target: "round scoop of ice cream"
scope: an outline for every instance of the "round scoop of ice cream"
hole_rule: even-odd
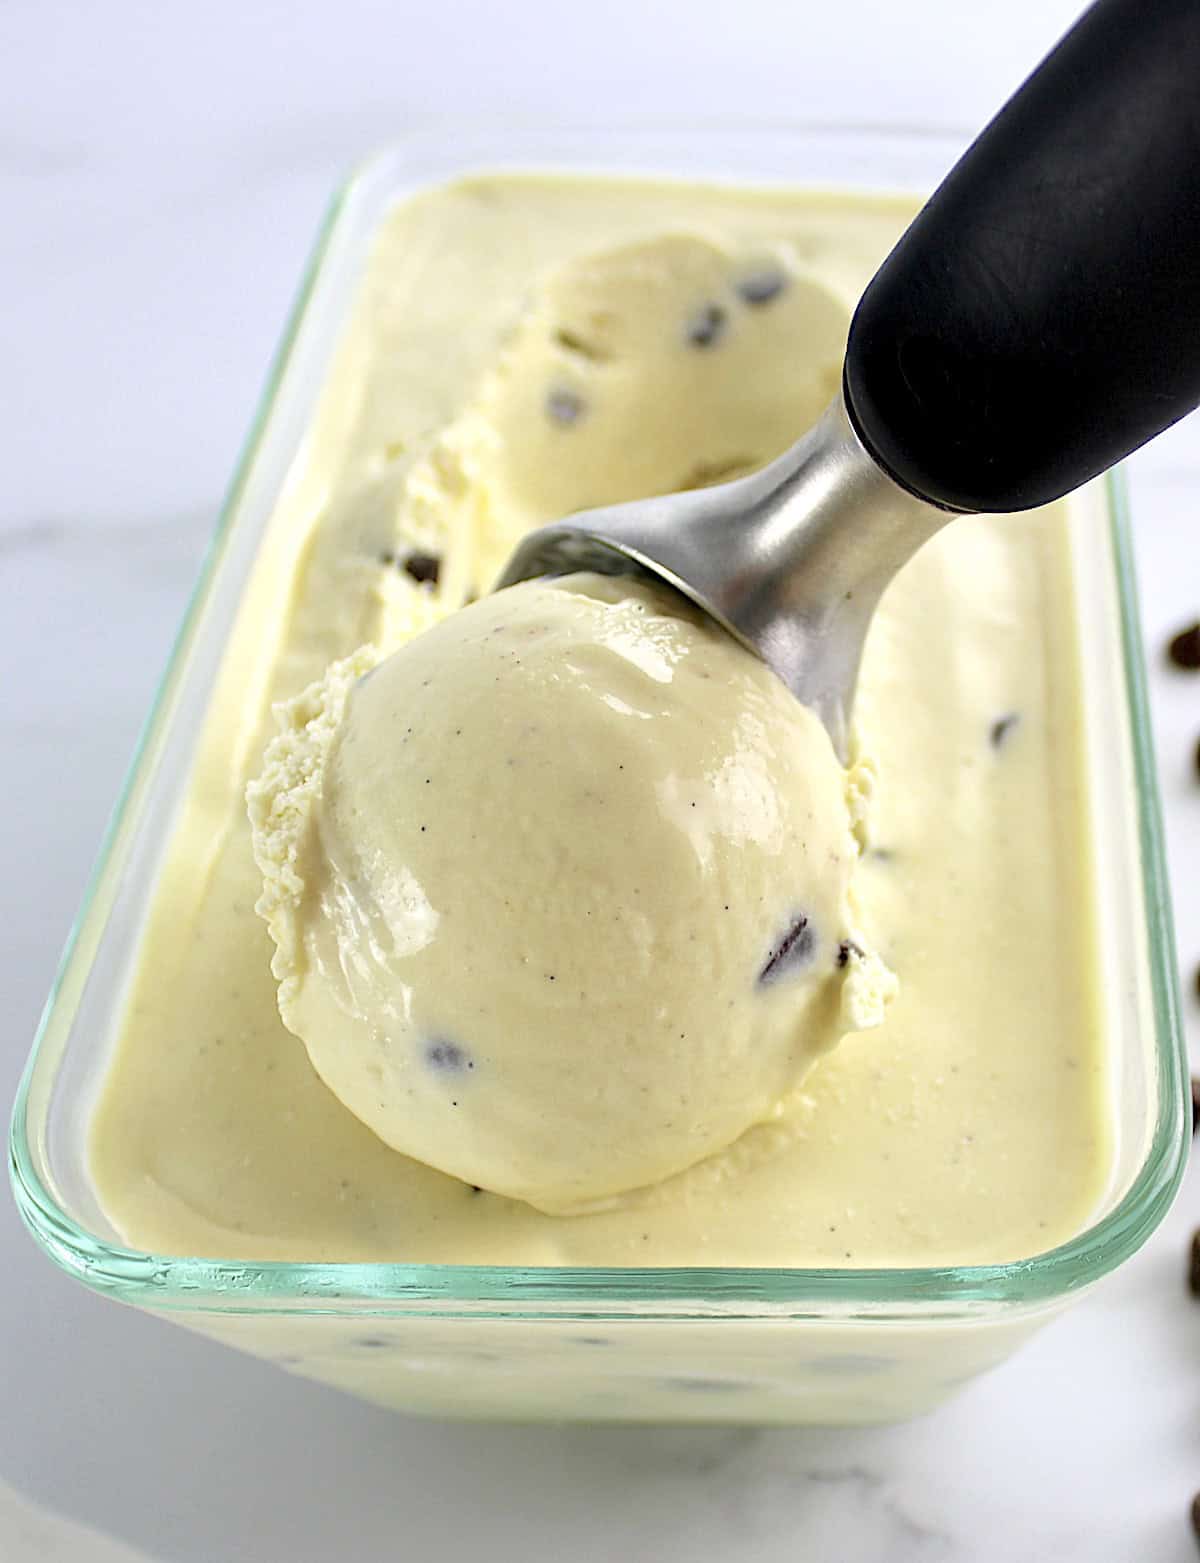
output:
[[[878,1022],[895,981],[853,931],[849,893],[858,851],[853,807],[862,781],[843,770],[823,727],[758,660],[673,594],[640,584],[582,575],[513,587],[451,615],[382,661],[361,651],[280,712],[282,727],[249,798],[283,1018],[332,1092],[391,1147],[470,1183],[551,1211],[575,1210],[664,1178],[731,1144],[750,1126],[774,1115],[815,1058],[845,1032]]]

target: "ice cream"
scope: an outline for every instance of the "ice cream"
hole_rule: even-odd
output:
[[[256,556],[165,855],[94,1118],[90,1167],[101,1204],[128,1241],[155,1251],[240,1258],[516,1265],[911,1266],[1015,1261],[1068,1239],[1089,1221],[1113,1168],[1103,998],[1097,970],[1069,505],[1028,516],[956,519],[908,565],[885,596],[866,647],[856,707],[859,744],[878,769],[868,840],[852,879],[861,937],[902,980],[882,1025],[822,1053],[778,1117],[752,1126],[725,1149],[586,1214],[552,1214],[392,1149],[329,1089],[278,1012],[272,938],[253,908],[263,889],[243,796],[278,731],[271,707],[296,700],[365,645],[363,671],[437,623],[447,636],[466,599],[488,589],[524,528],[566,511],[715,477],[774,457],[829,400],[852,305],[914,210],[905,200],[631,182],[498,177],[461,182],[408,200],[384,223],[314,421]],[[484,804],[458,810],[448,784],[438,810],[469,834]],[[356,690],[386,698],[383,667]],[[481,786],[456,766],[453,788]],[[494,936],[515,938],[526,910]]]
[[[676,233],[598,251],[551,272],[525,311],[464,426],[478,447],[477,464],[493,512],[504,517],[507,529],[647,494],[702,486],[753,471],[784,449],[817,418],[838,388],[847,323],[846,307],[819,279],[797,273],[794,257],[784,245],[731,248],[695,234]]]
[[[866,950],[849,901],[864,771],[844,772],[824,728],[755,657],[674,594],[638,583],[585,575],[515,587],[462,609],[378,664],[369,654],[348,660],[288,706],[250,803],[284,1018],[335,1095],[392,1147],[477,1186],[553,1211],[577,1209],[676,1174],[782,1111],[813,1060],[849,1030],[877,1024],[894,980]]]

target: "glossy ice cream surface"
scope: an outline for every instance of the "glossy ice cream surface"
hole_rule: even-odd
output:
[[[521,585],[462,609],[367,671],[353,658],[282,712],[284,727],[250,796],[256,851],[268,885],[260,906],[276,940],[281,1013],[336,1096],[393,1147],[478,1186],[552,1210],[577,1209],[661,1180],[730,1145],[750,1126],[782,1115],[813,1060],[848,1031],[878,1024],[895,979],[865,949],[849,901],[860,845],[854,829],[870,770],[843,771],[824,728],[757,659],[670,591],[587,575]]]
[[[728,476],[768,461],[820,412],[836,382],[849,309],[911,211],[903,201],[604,182],[489,178],[424,194],[398,210],[383,232],[306,451],[260,552],[149,919],[121,1038],[95,1119],[92,1165],[100,1195],[119,1228],[147,1248],[261,1258],[433,1260],[515,1264],[916,1265],[1016,1259],[1078,1232],[1101,1197],[1111,1164],[1104,1037],[1097,979],[1067,507],[1024,517],[958,520],[916,558],[885,597],[867,647],[857,708],[858,746],[879,784],[853,808],[855,928],[901,980],[882,1026],[848,1037],[816,1063],[783,1108],[712,1155],[584,1214],[551,1214],[395,1151],[327,1088],[277,1010],[271,939],[252,909],[262,890],[242,798],[277,730],[271,704],[286,701],[299,755],[327,710],[328,667],[350,657],[343,697],[390,699],[382,660],[458,610],[493,579],[522,529],[566,511]],[[455,775],[441,735],[439,821],[478,816],[469,769]],[[408,780],[397,779],[396,819],[413,820]],[[459,1012],[452,1046],[478,1046]]]

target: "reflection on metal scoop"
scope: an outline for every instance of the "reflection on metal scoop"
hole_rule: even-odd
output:
[[[497,583],[497,590],[534,577],[588,570],[606,574],[647,573],[685,595],[769,665],[803,703],[817,711],[844,760],[856,679],[867,629],[883,589],[908,558],[957,512],[934,506],[903,489],[878,465],[858,439],[840,394],[812,430],[774,462],[751,476],[718,486],[588,511],[538,529],[522,540]]]

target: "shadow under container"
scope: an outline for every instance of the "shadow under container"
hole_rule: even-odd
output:
[[[1090,1227],[1057,1249],[1007,1265],[939,1269],[521,1268],[438,1265],[226,1262],[130,1250],[105,1218],[90,1183],[85,1152],[90,1114],[110,1060],[145,915],[223,654],[262,535],[297,456],[377,227],[397,199],[467,171],[527,169],[668,175],[750,184],[914,191],[931,188],[963,148],[962,137],[822,125],[762,128],[711,125],[698,128],[475,127],[417,134],[367,165],[336,198],[321,234],[204,568],[56,981],[16,1103],[12,1137],[13,1184],[24,1220],[50,1256],[87,1286],[295,1371],[406,1412],[486,1418],[845,1424],[895,1420],[926,1410],[989,1367],[1140,1247],[1166,1212],[1183,1171],[1190,1123],[1171,926],[1126,508],[1118,476],[1095,483],[1073,499],[1101,960],[1108,1023],[1115,1162],[1108,1192]]]

